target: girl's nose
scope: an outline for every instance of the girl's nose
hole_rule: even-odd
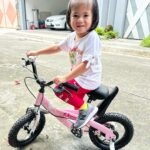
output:
[[[78,20],[78,22],[82,22],[83,21],[83,17],[79,17]]]

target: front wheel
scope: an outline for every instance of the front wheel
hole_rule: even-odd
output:
[[[113,131],[116,137],[115,142],[114,140],[115,148],[118,149],[119,149],[123,147],[129,143],[133,136],[134,131],[133,126],[130,120],[125,116],[121,114],[117,113],[108,113],[101,117],[97,117],[95,121],[99,123],[104,125],[109,128]],[[89,133],[90,138],[94,145],[95,145],[99,148],[104,149],[102,150],[107,150],[111,149],[109,147],[110,141],[106,140],[105,135],[104,133],[97,134],[96,129],[90,126]]]
[[[45,115],[42,113],[40,113],[40,119],[38,125],[37,125],[35,130],[34,133],[30,133],[35,122],[35,118],[36,116],[34,112],[32,111],[28,111],[26,114],[19,119],[18,120],[12,127],[10,131],[8,136],[8,140],[9,144],[13,147],[21,147],[25,146],[29,144],[36,139],[36,138],[40,133],[44,127],[45,123]]]

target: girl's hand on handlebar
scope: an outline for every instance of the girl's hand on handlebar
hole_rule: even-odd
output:
[[[66,78],[64,77],[66,76],[56,76],[53,80],[54,83],[58,85],[62,83],[67,82]]]
[[[37,51],[27,51],[26,54],[28,56],[37,56],[38,55]]]

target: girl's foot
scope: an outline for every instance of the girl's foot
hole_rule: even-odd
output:
[[[81,128],[87,124],[97,112],[98,110],[98,108],[90,104],[88,104],[88,108],[85,110],[79,110],[79,115],[77,121],[74,125],[75,128]]]

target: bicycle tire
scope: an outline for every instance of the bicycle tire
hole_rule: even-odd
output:
[[[19,130],[20,131],[23,127],[24,131],[25,129],[26,131],[25,126],[27,123],[31,123],[34,119],[35,117],[35,113],[31,110],[26,113],[26,114],[16,121],[10,130],[9,134],[8,135],[8,140],[9,144],[13,147],[22,147],[27,145],[33,142],[39,134],[40,134],[44,127],[46,119],[45,121],[45,115],[42,113],[40,113],[40,119],[38,124],[36,128],[34,133],[32,133],[30,137],[26,139],[20,139],[22,140],[18,139]]]
[[[110,129],[114,130],[114,134],[116,134],[116,137],[119,137],[119,134],[116,130],[115,132],[115,127],[109,122],[114,122],[118,123],[123,126],[124,130],[125,131],[123,135],[119,140],[117,138],[116,140],[114,144],[115,144],[115,149],[119,149],[125,146],[130,142],[132,138],[134,133],[134,129],[131,121],[125,116],[121,114],[117,113],[106,113],[108,114],[104,114],[104,116],[100,117],[95,119],[95,121],[99,123],[104,124],[107,126],[111,126],[108,128],[112,128]],[[103,150],[107,150],[111,149],[109,148],[109,144],[107,141],[105,144],[104,140],[101,140],[100,137],[98,137],[98,135],[95,134],[96,129],[92,127],[90,127],[89,130],[89,136],[93,144],[97,146],[97,147],[103,149]],[[101,135],[99,135],[99,136],[103,136],[104,139],[105,135],[101,133]]]

